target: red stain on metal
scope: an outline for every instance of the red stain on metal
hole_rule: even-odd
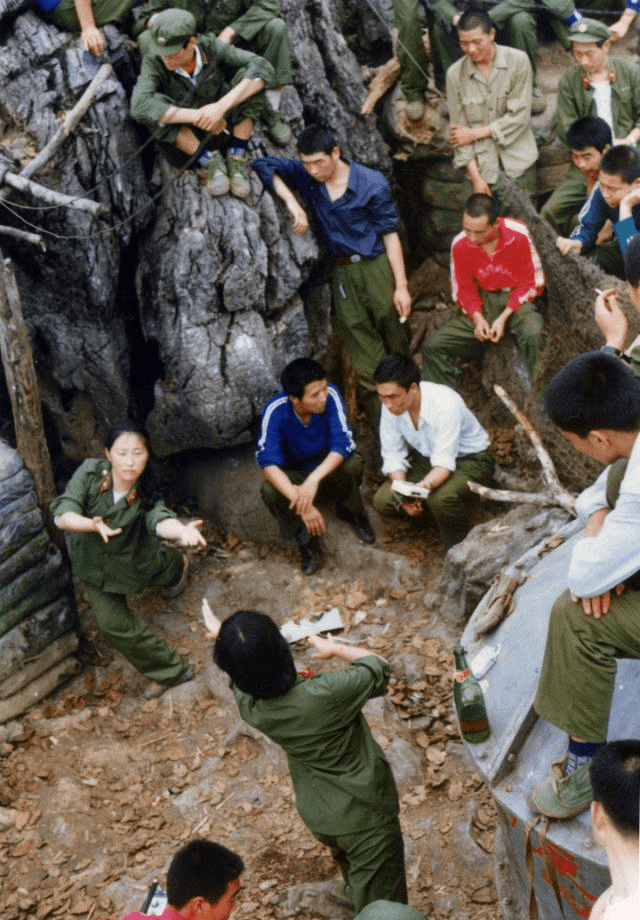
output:
[[[554,844],[545,841],[544,845],[553,865],[558,877],[564,877],[572,887],[570,888],[558,881],[558,888],[563,900],[568,902],[575,916],[581,918],[588,918],[593,904],[597,897],[585,890],[577,881],[578,864],[575,856]],[[552,888],[554,884],[545,866],[541,872],[541,878]],[[542,858],[544,858],[542,847],[534,847],[532,851]]]

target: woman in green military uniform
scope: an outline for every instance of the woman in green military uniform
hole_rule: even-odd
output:
[[[146,436],[136,424],[127,421],[115,425],[108,434],[104,459],[87,459],[74,474],[63,495],[51,502],[50,510],[58,527],[70,532],[69,549],[73,573],[84,582],[99,627],[113,646],[121,652],[135,668],[155,683],[148,689],[147,696],[157,696],[165,690],[193,678],[193,670],[181,655],[166,646],[144,622],[129,610],[125,595],[136,593],[149,586],[180,587],[186,575],[186,559],[179,551],[162,546],[160,539],[176,541],[181,546],[207,546],[199,530],[202,520],[183,525],[162,502],[151,500],[151,473],[148,467],[149,451]]]
[[[254,611],[238,611],[221,623],[203,600],[204,623],[216,637],[213,660],[229,675],[242,719],[285,749],[297,804],[302,819],[317,839],[329,848],[343,875],[346,894],[351,896],[356,914],[368,903],[381,899],[407,903],[403,840],[398,817],[398,796],[391,768],[361,712],[368,699],[384,695],[391,674],[387,662],[368,650],[311,635],[316,659],[340,658],[349,664],[344,670],[297,676],[290,648],[271,617]]]

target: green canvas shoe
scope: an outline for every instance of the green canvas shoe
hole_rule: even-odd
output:
[[[585,764],[566,777],[564,771],[567,755],[560,760],[552,764],[550,776],[545,780],[534,787],[530,796],[530,804],[533,810],[547,817],[557,819],[565,819],[575,816],[590,806],[593,796],[589,774],[589,763]]]
[[[248,175],[248,161],[246,157],[227,155],[227,169],[229,177],[230,187],[231,194],[242,199],[248,197],[250,190],[250,183]]]
[[[208,175],[206,187],[209,192],[214,198],[228,193],[230,189],[230,183],[224,158],[220,152],[215,150],[207,168]]]

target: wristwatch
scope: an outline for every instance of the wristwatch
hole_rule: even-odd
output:
[[[627,364],[631,364],[631,360],[630,356],[616,347],[612,345],[604,344],[600,349],[600,351],[605,353],[614,355],[619,358]]]

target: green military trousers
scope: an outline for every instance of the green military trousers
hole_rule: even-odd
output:
[[[406,326],[400,323],[398,314],[393,303],[395,284],[391,268],[385,253],[376,257],[334,267],[332,278],[332,287],[335,323],[337,330],[343,339],[358,379],[362,405],[374,430],[378,431],[380,406],[373,378],[376,367],[385,356],[393,352],[409,355],[409,342]]]
[[[535,702],[535,709],[540,716],[576,738],[591,742],[606,741],[608,724],[617,671],[616,659],[620,657],[640,658],[640,591],[627,589],[622,595],[612,597],[609,612],[599,620],[585,615],[580,602],[573,602],[568,591],[561,595],[555,603],[551,613],[544,657]]]
[[[98,626],[110,643],[128,659],[131,664],[147,678],[162,683],[171,682],[187,669],[188,663],[179,653],[165,645],[143,620],[129,610],[125,595],[107,592],[96,586],[86,583],[88,598],[95,615]],[[149,586],[164,587],[177,584],[182,572],[182,555],[179,551],[164,549],[166,564],[149,583]]]
[[[423,100],[428,84],[429,63],[422,39],[421,26],[419,17],[420,7],[420,0],[393,0],[394,21],[398,30],[397,55],[400,64],[401,74],[400,79],[402,92],[407,101],[418,99]]]
[[[334,859],[340,868],[346,885],[350,887],[356,915],[367,904],[377,900],[386,900],[406,904],[408,899],[404,860],[404,845],[399,822],[397,818],[378,827],[367,828],[355,833],[338,835],[313,834],[320,842],[330,847]]]
[[[119,22],[124,19],[126,15],[137,0],[92,0],[92,8],[95,21],[98,27],[106,24]],[[61,0],[58,6],[47,14],[47,18],[60,28],[71,32],[80,31],[80,25],[73,0]]]
[[[467,359],[478,355],[493,343],[479,341],[474,334],[474,323],[462,310],[460,315],[451,320],[438,330],[424,347],[425,360],[422,371],[424,380],[454,386],[461,371],[451,364],[450,358]],[[545,341],[546,335],[542,317],[533,304],[525,303],[509,317],[505,334],[513,333],[523,354],[531,380]],[[510,291],[480,291],[486,320],[490,324],[499,316],[509,301]]]
[[[572,221],[578,214],[587,197],[586,179],[583,173],[572,163],[569,168],[567,176],[553,192],[541,209],[541,216],[550,223],[559,235],[568,237],[572,227]]]
[[[359,453],[354,452],[335,470],[321,481],[317,497],[319,502],[332,500],[340,503],[348,510],[355,513],[363,513],[364,509],[360,492],[363,468],[363,459]],[[268,482],[264,481],[261,487],[261,497],[270,512],[278,522],[282,539],[291,539],[301,524],[301,518],[295,511],[289,508],[289,500]],[[292,482],[298,486],[307,478],[308,472],[296,470],[283,470]]]
[[[488,449],[462,458],[458,458],[455,471],[442,485],[432,491],[426,502],[428,508],[436,522],[447,548],[464,539],[470,528],[468,517],[468,503],[472,494],[467,486],[470,479],[481,484],[489,484],[494,470],[494,462]],[[399,505],[406,499],[391,490],[391,480],[387,480],[378,490],[373,499],[374,508],[381,514],[387,516],[406,516]],[[411,482],[420,482],[432,468],[427,458],[414,453],[407,479]]]

